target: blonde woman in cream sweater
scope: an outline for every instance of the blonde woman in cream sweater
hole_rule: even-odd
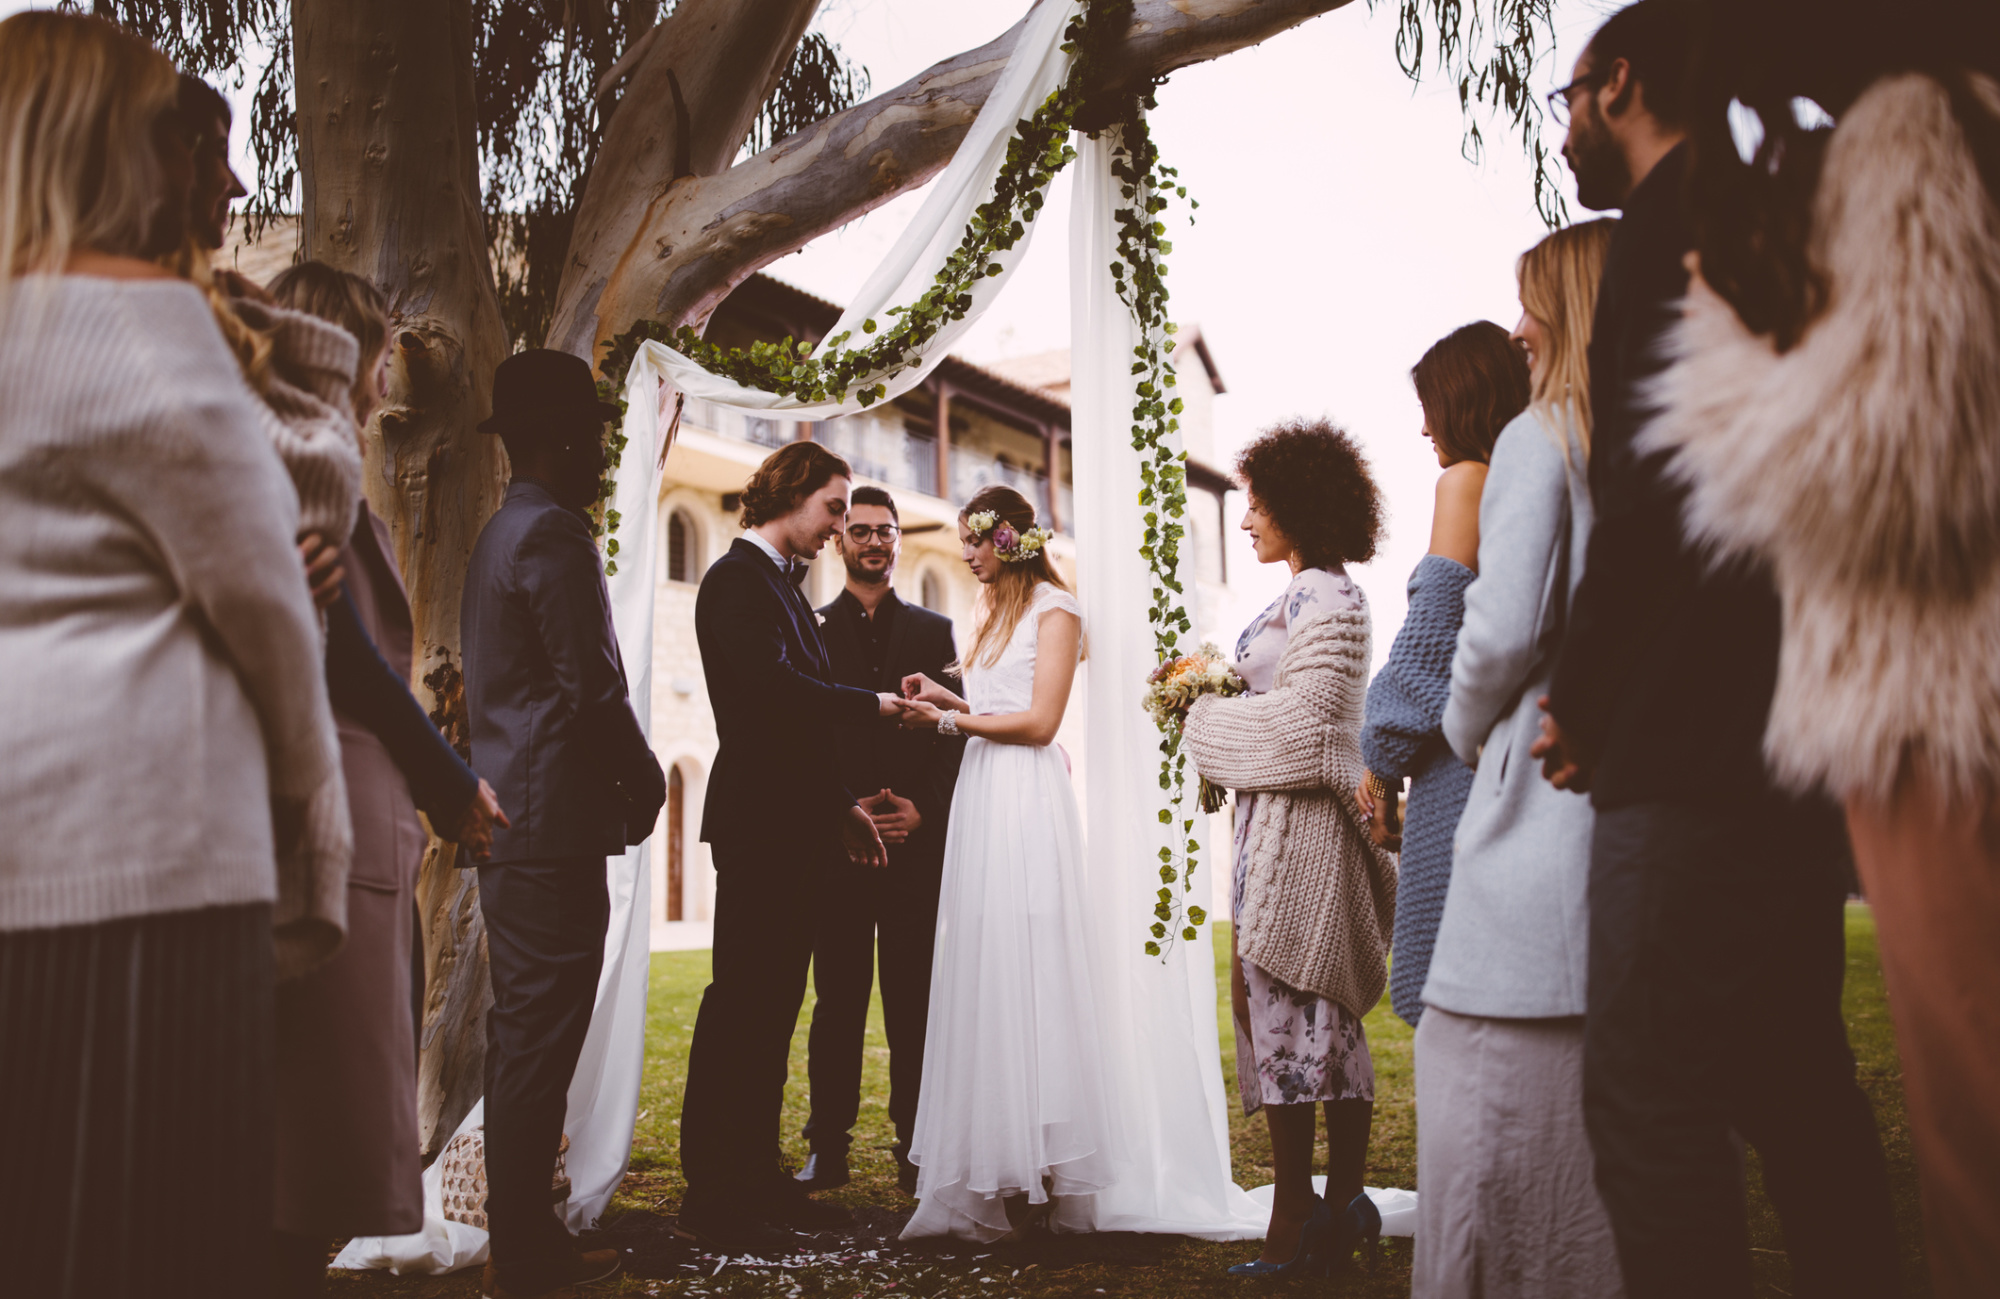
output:
[[[306,965],[339,942],[341,913],[308,902],[343,898],[350,832],[313,611],[297,550],[298,502],[202,294],[144,260],[177,244],[192,168],[174,108],[175,71],[159,53],[105,21],[33,11],[0,22],[0,242],[15,273],[0,285],[0,723],[0,988],[0,1137],[11,1167],[35,1170],[35,1187],[0,1222],[10,1282],[21,1294],[130,1294],[175,1287],[199,1266],[207,1295],[259,1295],[262,1271],[213,1267],[212,1241],[263,1240],[269,1226],[271,998],[275,933],[284,959]]]

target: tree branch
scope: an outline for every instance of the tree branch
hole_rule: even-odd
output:
[[[996,83],[1027,20],[993,41],[935,65],[908,82],[794,135],[721,173],[673,180],[656,168],[622,183],[652,188],[646,202],[630,204],[635,218],[611,257],[611,240],[598,240],[595,253],[572,258],[548,345],[594,359],[598,344],[644,317],[676,324],[701,322],[735,286],[766,265],[929,180],[948,163]],[[1260,42],[1351,0],[1138,0],[1122,58],[1129,87]],[[599,154],[598,170],[605,168],[609,149]]]

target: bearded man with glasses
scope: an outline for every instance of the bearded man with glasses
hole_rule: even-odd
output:
[[[842,733],[838,750],[843,780],[873,818],[889,854],[886,872],[844,866],[821,872],[813,960],[815,1003],[809,1039],[810,1116],[805,1131],[812,1153],[798,1177],[814,1192],[849,1182],[848,1149],[859,1108],[864,1034],[878,951],[886,1033],[890,1050],[890,1116],[895,1125],[898,1183],[913,1194],[916,1169],[907,1158],[920,1087],[945,830],[965,741],[930,730],[900,730],[893,719],[880,719],[872,726]],[[888,491],[866,486],[855,488],[838,546],[848,572],[844,591],[819,611],[835,682],[872,691],[896,691],[905,676],[920,672],[953,684],[957,653],[950,619],[899,598],[891,584],[901,553],[898,509]]]

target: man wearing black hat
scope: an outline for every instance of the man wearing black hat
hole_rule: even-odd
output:
[[[587,518],[604,469],[602,426],[618,409],[599,401],[588,364],[570,354],[534,349],[504,359],[495,373],[492,417],[479,426],[506,444],[513,473],[505,499],[474,545],[463,591],[460,630],[473,761],[492,783],[512,825],[495,838],[490,858],[478,868],[493,995],[485,1060],[485,1145],[492,1258],[483,1289],[488,1299],[519,1299],[610,1275],[619,1265],[614,1250],[581,1254],[550,1208],[550,1191],[570,1084],[591,1017],[610,911],[605,858],[647,838],[665,799],[665,778],[630,706],[602,568]]]

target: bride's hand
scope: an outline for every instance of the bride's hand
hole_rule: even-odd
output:
[[[917,673],[905,677],[901,683],[903,696],[909,700],[919,701],[937,708],[957,708],[963,711],[963,701],[925,674]]]
[[[935,730],[943,712],[934,704],[919,699],[905,701],[899,723],[904,729],[919,730]]]

